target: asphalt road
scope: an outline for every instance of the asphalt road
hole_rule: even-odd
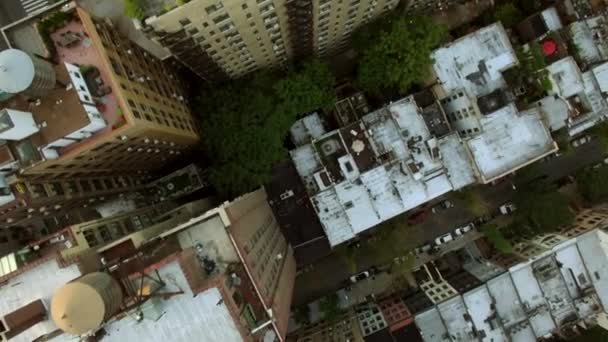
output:
[[[332,293],[341,288],[348,279],[350,275],[346,264],[341,256],[334,253],[304,270],[296,279],[292,304],[296,306],[313,301],[327,294]],[[465,209],[465,204],[459,202],[456,198],[455,207],[436,214],[430,214],[422,224],[410,228],[410,238],[406,247],[412,249],[434,239],[438,236],[452,231],[460,225],[475,219],[474,215]],[[554,181],[574,173],[580,169],[602,161],[604,157],[603,147],[595,140],[576,149],[570,154],[534,164],[549,181]],[[487,185],[480,188],[480,193],[487,205],[492,208],[496,208],[501,204],[510,200],[517,190],[513,190],[511,179],[495,185]],[[356,256],[358,271],[366,270],[373,266],[377,266],[376,261],[364,256]],[[405,214],[402,219],[406,220],[409,215]],[[526,184],[516,184],[518,188]]]

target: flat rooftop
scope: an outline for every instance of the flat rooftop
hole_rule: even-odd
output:
[[[579,93],[583,92],[584,89],[581,71],[573,57],[569,56],[548,65],[546,68],[549,73],[549,77],[554,86],[554,90],[564,98],[568,98]]]
[[[440,303],[437,307],[450,335],[451,340],[457,342],[464,342],[474,340],[476,335],[473,325],[467,322],[466,318],[468,315],[467,309],[461,296],[457,296]]]
[[[423,338],[427,342],[445,342],[450,341],[449,335],[447,329],[440,316],[437,308],[434,307],[420,314],[416,315],[415,320],[416,324],[418,327]]]
[[[73,20],[63,27],[50,34],[50,36],[56,47],[58,59],[60,64],[68,63],[83,67],[95,67],[99,72],[99,79],[104,86],[110,87],[113,91],[103,96],[96,97],[98,102],[96,107],[105,121],[107,126],[96,132],[88,138],[62,148],[59,152],[61,154],[74,149],[94,139],[98,136],[108,132],[121,125],[125,120],[119,107],[114,92],[121,89],[113,89],[109,71],[100,51],[94,44],[93,39],[99,39],[97,32],[90,32],[82,22],[93,23],[86,20],[90,18],[84,16],[81,9],[77,7],[74,13],[78,16],[80,21]],[[65,47],[58,43],[66,33],[80,39],[74,43]]]
[[[0,289],[2,296],[2,300],[0,300],[0,316],[5,316],[10,313],[21,308],[26,305],[39,299],[49,305],[52,297],[56,290],[68,282],[82,275],[76,265],[72,265],[64,268],[60,267],[56,259],[52,258],[42,262],[38,265],[25,272],[10,278]],[[42,335],[48,334],[56,330],[57,326],[49,319],[36,324],[18,335],[12,338],[11,341],[20,342],[33,341]]]
[[[311,144],[303,145],[290,152],[294,164],[307,189],[316,212],[333,247],[382,222],[450,191],[455,188],[444,166],[446,158],[460,158],[465,154],[458,144],[448,138],[444,146],[430,133],[423,115],[411,96],[364,116],[361,120],[339,130],[327,133]],[[459,161],[449,161],[455,184],[459,187],[470,182],[472,178],[472,169]],[[441,153],[443,148],[448,154],[442,158]]]
[[[501,323],[496,315],[492,306],[493,299],[486,287],[482,286],[463,294],[463,298],[469,310],[471,317],[480,337],[484,340],[488,339],[495,342],[504,341],[509,341],[500,324]]]
[[[541,118],[538,109],[534,108],[520,113],[513,103],[489,115],[483,116],[480,120],[482,128],[480,134],[470,139],[466,142],[473,157],[478,170],[486,183],[518,169],[551,153],[555,152],[558,148]]]
[[[416,315],[415,320],[424,337],[428,335],[434,337],[431,341],[444,341],[432,331],[449,331],[451,341],[472,341],[477,336],[483,340],[524,342],[533,341],[538,337],[549,335],[562,328],[576,323],[581,319],[592,317],[602,310],[608,298],[608,246],[608,233],[598,229],[563,242],[530,260],[518,264],[501,274],[489,280],[484,284],[438,304],[431,309]]]
[[[463,88],[469,93],[477,97],[489,94],[498,89],[506,87],[506,83],[501,72],[518,64],[517,58],[506,32],[501,23],[495,23],[458,39],[451,43],[434,51],[431,56],[435,62],[434,67],[435,73],[441,85],[448,94]]]
[[[295,145],[298,146],[304,145],[310,143],[314,139],[318,139],[326,133],[324,126],[318,113],[314,113],[296,121],[290,129],[290,134]]]
[[[53,89],[46,95],[40,98],[39,104],[29,104],[29,108],[25,110],[31,112],[36,122],[41,125],[39,134],[42,137],[41,144],[44,145],[54,142],[88,125],[90,121],[80,100],[75,88],[68,89],[63,87]],[[64,64],[54,66],[56,74],[57,80],[65,84],[70,84],[70,79]]]
[[[162,292],[183,291],[183,293],[166,300],[158,299],[152,299],[142,305],[144,320],[136,321],[131,315],[127,315],[121,319],[115,320],[104,327],[107,333],[103,340],[120,342],[125,341],[171,341],[188,342],[197,340],[202,341],[242,341],[242,338],[226,306],[217,304],[222,302],[223,298],[218,288],[213,287],[195,295],[191,290],[188,282],[178,262],[173,261],[158,269],[161,278],[168,280]],[[54,340],[60,341],[74,341],[73,337],[64,334]]]

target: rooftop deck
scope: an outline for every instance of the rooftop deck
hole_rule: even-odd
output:
[[[63,27],[50,34],[57,50],[57,54],[60,64],[67,63],[73,64],[82,68],[95,67],[99,72],[99,77],[105,86],[111,87],[109,72],[102,58],[101,53],[94,45],[90,37],[92,35],[97,35],[97,33],[86,32],[84,25],[80,21],[73,20]],[[96,106],[106,123],[106,127],[96,132],[90,137],[60,149],[58,153],[62,154],[74,149],[110,131],[117,126],[120,126],[124,119],[122,112],[118,105],[114,92],[117,89],[112,89],[111,93],[95,98]],[[66,34],[70,36],[77,37],[78,40],[66,46],[60,42],[65,39],[61,36]]]

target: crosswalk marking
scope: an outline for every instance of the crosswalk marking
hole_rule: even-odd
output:
[[[40,9],[48,5],[49,1],[50,0],[21,0],[21,3],[27,15],[30,15]]]

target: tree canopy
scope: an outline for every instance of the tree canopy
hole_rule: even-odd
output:
[[[134,18],[141,20],[145,18],[145,14],[142,7],[141,2],[141,0],[124,0],[124,14],[129,17]]]
[[[355,48],[359,50],[361,57],[357,71],[357,80],[360,87],[367,91],[378,92],[387,88],[395,87],[402,91],[406,91],[413,85],[422,81],[429,75],[430,67],[432,63],[431,51],[442,43],[447,35],[447,31],[445,27],[435,23],[431,18],[423,17],[406,17],[393,15],[362,29],[354,36]]]
[[[489,24],[499,21],[507,28],[513,27],[524,19],[521,11],[515,4],[511,3],[506,3],[496,7],[488,12],[484,17],[484,23]]]
[[[576,175],[576,181],[580,192],[584,199],[591,204],[596,204],[608,200],[608,167],[600,167],[600,168],[584,170]]]
[[[287,156],[283,144],[290,127],[299,115],[322,108],[329,107],[334,102],[333,93],[333,77],[326,65],[317,60],[310,60],[284,74],[275,74],[265,71],[257,72],[247,78],[203,90],[196,107],[201,119],[203,147],[210,161],[209,178],[221,197],[228,198],[252,190],[268,181],[273,165]]]
[[[508,240],[504,236],[497,226],[493,224],[489,224],[479,228],[482,233],[493,246],[499,251],[503,253],[512,253],[512,246]]]
[[[323,319],[331,322],[337,320],[340,316],[342,314],[342,310],[339,305],[339,299],[337,293],[332,293],[322,298],[319,302],[319,310],[323,315]]]
[[[521,227],[522,234],[536,234],[556,231],[562,225],[572,224],[575,214],[570,210],[568,197],[554,189],[542,184],[530,184],[524,189],[518,191],[515,199],[515,203],[517,207],[516,216],[517,226]]]

